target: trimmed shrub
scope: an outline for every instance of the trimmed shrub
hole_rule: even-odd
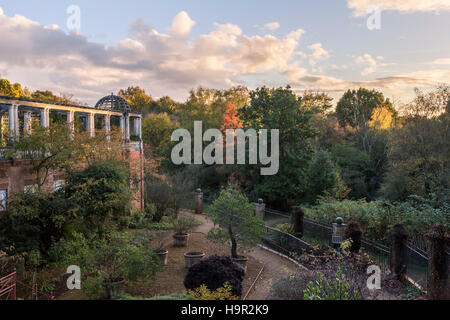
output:
[[[215,255],[203,260],[189,268],[189,269],[184,281],[184,285],[187,290],[194,290],[204,285],[211,291],[215,291],[219,288],[224,287],[227,281],[232,288],[231,292],[235,296],[242,296],[242,282],[244,278],[244,271],[236,264],[233,261],[229,256],[219,256]]]

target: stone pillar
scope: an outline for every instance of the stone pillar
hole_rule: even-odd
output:
[[[264,204],[263,199],[258,199],[258,201],[255,205],[255,215],[261,217],[259,218],[264,219],[265,215],[265,202]]]
[[[138,135],[140,140],[142,140],[142,119],[140,116],[138,119]]]
[[[13,106],[14,118],[14,135],[17,140],[19,136],[19,123],[18,106],[16,105]]]
[[[428,299],[437,300],[446,300],[450,299],[449,272],[450,265],[449,260],[450,251],[448,247],[450,244],[450,238],[448,230],[445,226],[437,224],[433,226],[432,231],[427,236],[430,246],[428,268],[427,291],[427,295]]]
[[[104,117],[104,125],[106,137],[109,142],[110,139],[110,133],[111,129],[110,124],[110,115],[108,114],[107,113]]]
[[[392,276],[400,280],[402,279],[406,272],[406,250],[405,241],[407,241],[409,234],[408,232],[402,223],[396,223],[390,231],[391,245],[390,264]]]
[[[26,111],[24,114],[24,129],[25,133],[29,135],[31,134],[32,116],[32,112],[30,111]]]
[[[347,225],[344,232],[345,238],[346,240],[351,238],[352,244],[350,248],[350,252],[354,253],[358,253],[361,247],[362,231],[362,229],[358,222],[354,221],[350,221]]]
[[[41,119],[40,120],[41,126],[47,128],[49,127],[49,111],[51,111],[47,108],[43,108],[45,109],[41,109],[40,112]]]
[[[75,128],[75,115],[74,111],[67,111],[67,122],[69,129],[69,135],[73,136],[73,135]]]
[[[122,138],[125,139],[125,118],[126,117],[122,116],[120,118],[120,126]]]
[[[125,131],[126,135],[125,137],[126,141],[130,141],[130,118],[128,114],[126,114],[125,117]]]
[[[93,113],[89,113],[88,118],[88,122],[87,120],[88,126],[88,128],[90,137],[95,137],[95,114]]]
[[[198,214],[202,214],[203,212],[203,193],[200,188],[198,188],[195,193],[195,213]]]
[[[139,118],[135,118],[137,117],[133,118],[133,135],[135,136],[139,136]]]
[[[11,139],[14,140],[15,136],[14,134],[15,132],[15,106],[13,105],[9,105],[8,108],[8,118],[9,134]]]
[[[291,219],[293,227],[293,230],[296,236],[303,237],[303,231],[304,213],[300,206],[292,206],[291,211]]]

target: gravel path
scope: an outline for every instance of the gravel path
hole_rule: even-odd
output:
[[[247,298],[247,300],[263,300],[266,298],[271,285],[275,281],[300,271],[298,266],[286,259],[276,254],[259,247],[257,247],[247,254],[260,262],[264,265],[264,269]],[[206,234],[213,227],[213,223],[203,215],[199,215],[195,214],[191,211],[186,210],[181,212],[186,215],[193,216],[203,222],[202,225],[198,226],[194,231]]]

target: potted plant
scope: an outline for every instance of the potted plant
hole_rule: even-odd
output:
[[[217,200],[216,199],[208,210],[208,216],[213,220],[215,227],[208,234],[208,238],[222,243],[231,242],[231,258],[246,271],[246,264],[248,259],[244,256],[238,255],[238,244],[242,252],[260,243],[266,232],[264,221],[254,213],[254,206],[250,203],[245,195],[234,187],[230,186],[228,188],[222,189]]]
[[[185,260],[186,268],[189,268],[202,260],[205,255],[205,253],[199,252],[189,252],[184,254]]]
[[[167,265],[168,250],[165,249],[162,241],[158,240],[155,245],[154,247],[154,251],[159,258],[163,266]]]
[[[175,233],[173,236],[174,240],[174,246],[177,247],[187,247],[189,233],[188,232],[193,228],[198,225],[197,221],[196,219],[192,217],[182,216],[181,215],[179,216],[173,220],[172,226]]]

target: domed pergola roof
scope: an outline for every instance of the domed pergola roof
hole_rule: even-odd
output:
[[[108,96],[103,97],[99,100],[95,106],[96,109],[107,110],[125,112],[127,113],[132,111],[130,106],[125,99],[112,93]]]

